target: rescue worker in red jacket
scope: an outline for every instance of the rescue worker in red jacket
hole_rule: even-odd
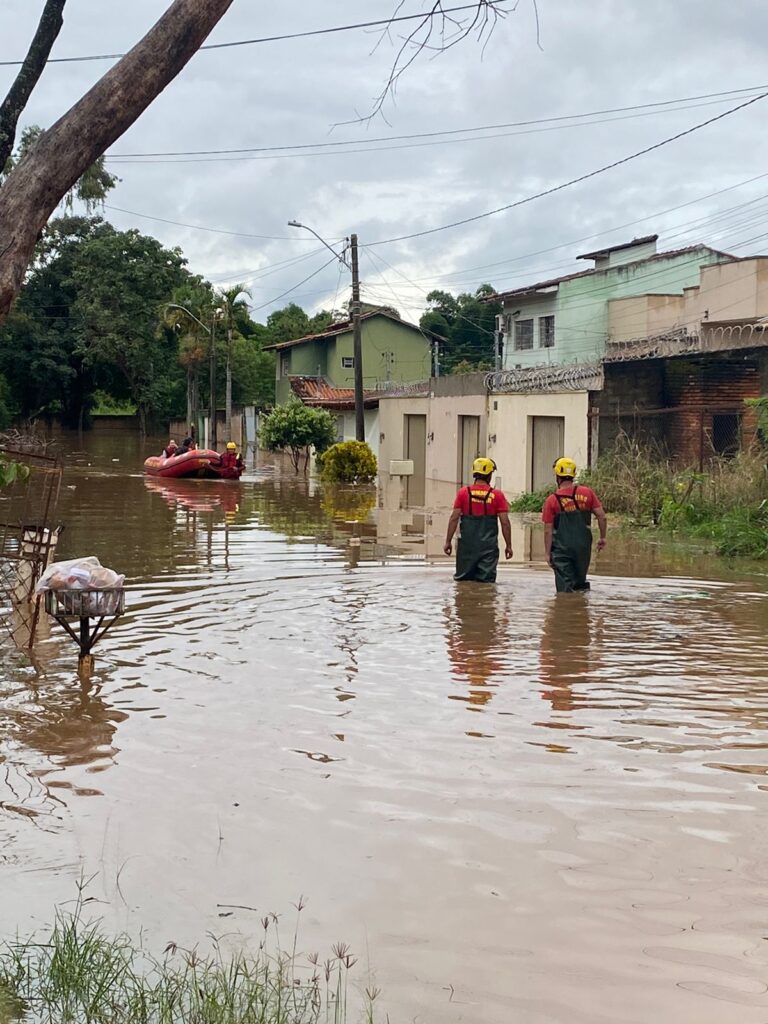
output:
[[[496,466],[492,459],[481,457],[473,462],[473,484],[458,491],[448,526],[444,547],[445,554],[451,555],[453,550],[452,540],[460,524],[460,534],[456,555],[456,580],[469,580],[481,582],[495,582],[499,557],[498,531],[500,525],[505,544],[505,558],[512,559],[511,529],[508,514],[508,502],[502,491],[492,488],[491,481]]]
[[[542,520],[545,526],[545,552],[548,563],[554,572],[557,593],[590,590],[587,575],[591,558],[593,538],[591,528],[591,518],[594,513],[600,532],[598,551],[603,550],[606,544],[607,519],[600,498],[588,487],[574,483],[578,467],[570,458],[560,458],[553,464],[557,485],[557,491],[547,497],[542,509]]]
[[[221,467],[229,472],[233,475],[239,474],[243,467],[242,459],[237,450],[237,446],[235,442],[231,441],[227,443],[225,452],[220,456],[221,462]]]

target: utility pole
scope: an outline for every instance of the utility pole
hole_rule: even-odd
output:
[[[209,442],[210,448],[217,450],[218,446],[217,435],[216,382],[216,353],[215,330],[215,314],[212,313],[210,333],[211,348],[210,357],[210,393],[209,416]]]
[[[358,246],[357,234],[352,234],[350,238],[352,285],[351,315],[353,330],[354,384],[355,408],[356,440],[365,442],[364,400],[363,383],[362,348],[362,338]]]

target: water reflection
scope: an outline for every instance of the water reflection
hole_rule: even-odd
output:
[[[571,595],[553,595],[546,613],[541,631],[540,654],[540,676],[543,687],[542,696],[551,703],[552,710],[558,712],[572,712],[579,704],[579,688],[590,682],[592,668],[598,675],[598,640],[591,635],[591,610],[588,596],[581,594]]]
[[[499,682],[494,679],[505,671],[507,660],[506,652],[512,640],[511,622],[506,597],[495,586],[468,582],[457,583],[452,598],[444,607],[447,651],[453,671],[453,676],[467,685],[468,693],[450,695],[450,699],[466,702],[471,710],[482,710],[492,699]]]

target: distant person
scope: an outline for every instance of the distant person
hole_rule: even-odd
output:
[[[606,547],[607,519],[600,500],[589,487],[575,483],[577,467],[573,460],[561,457],[553,464],[557,485],[557,491],[547,497],[542,509],[542,520],[545,525],[545,551],[548,564],[554,571],[557,592],[585,591],[591,589],[587,578],[591,557],[593,539],[591,527],[592,513],[596,518],[600,532],[598,552]]]
[[[462,488],[457,495],[448,525],[444,548],[444,553],[451,556],[453,549],[452,540],[460,524],[460,537],[457,545],[455,579],[461,581],[495,582],[499,557],[498,530],[500,525],[505,544],[505,558],[512,559],[511,530],[508,514],[508,502],[502,491],[492,488],[490,483],[497,466],[490,458],[480,457],[473,462],[473,484]]]
[[[243,461],[237,450],[237,444],[231,441],[227,443],[225,452],[220,456],[222,468],[233,473],[241,471],[243,467]]]
[[[162,455],[163,458],[170,458],[178,454],[178,445],[174,439],[170,439],[165,449],[163,450]]]
[[[188,452],[196,449],[196,444],[193,436],[189,435],[183,439],[182,444],[177,454],[185,454]]]

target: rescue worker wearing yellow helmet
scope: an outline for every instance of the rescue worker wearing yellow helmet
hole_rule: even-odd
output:
[[[600,499],[590,488],[575,482],[577,471],[576,463],[568,458],[560,458],[553,465],[558,489],[546,499],[542,509],[542,520],[545,526],[545,551],[548,564],[554,571],[557,592],[585,591],[591,588],[587,578],[591,557],[593,539],[590,520],[594,514],[600,530],[598,550],[602,550],[606,544],[607,519]]]
[[[451,555],[453,551],[453,538],[460,524],[460,535],[457,547],[455,579],[462,581],[495,582],[499,557],[498,531],[500,525],[505,544],[505,558],[512,559],[511,530],[508,514],[508,502],[502,491],[491,487],[491,480],[497,466],[490,458],[476,458],[473,464],[473,484],[462,488],[457,495],[448,525],[444,548],[446,554]]]

